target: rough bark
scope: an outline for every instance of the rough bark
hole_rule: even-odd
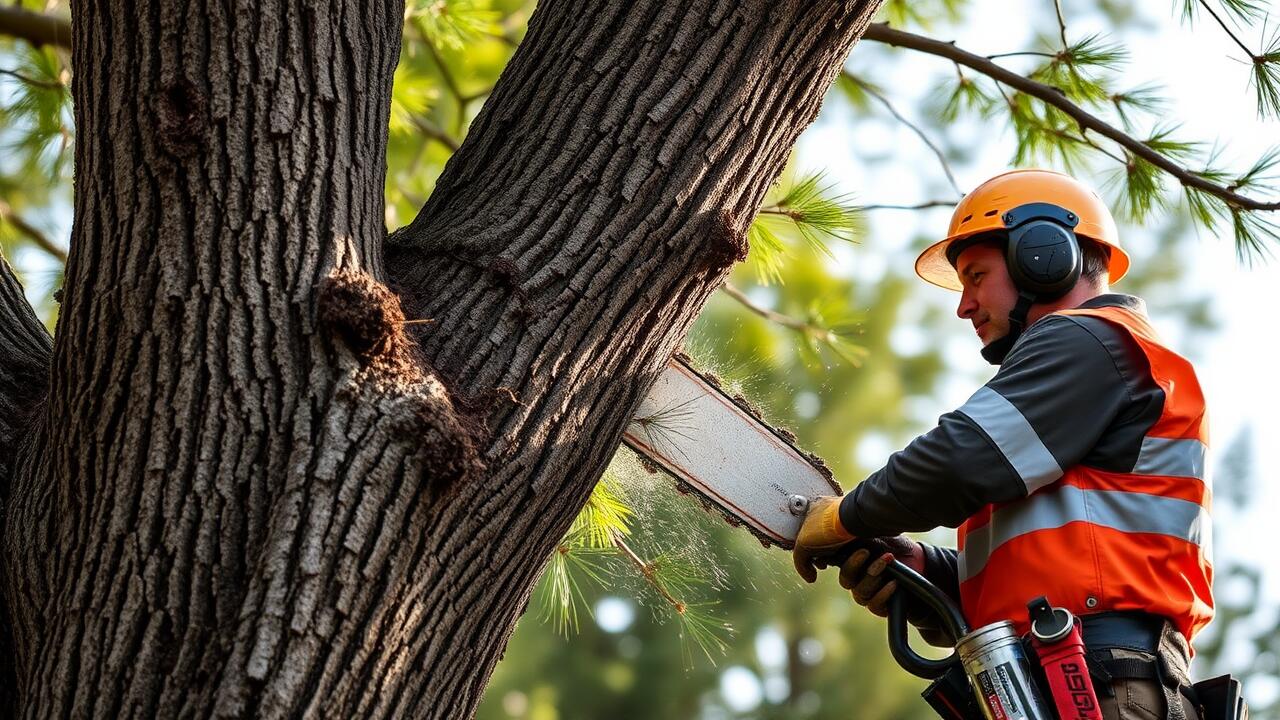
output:
[[[519,50],[417,220],[383,244],[382,189],[390,83],[399,48],[401,4],[279,0],[215,4],[151,1],[78,4],[73,10],[76,117],[76,218],[47,397],[22,433],[3,530],[3,590],[10,612],[18,689],[26,716],[470,716],[543,564],[617,446],[626,419],[707,298],[746,248],[743,232],[877,2],[809,1],[542,3]]]
[[[47,391],[52,341],[25,298],[21,284],[4,258],[0,256],[0,508],[8,496],[13,477],[14,461],[30,437],[34,419]],[[12,651],[13,641],[9,623],[3,619],[10,617],[4,602],[0,596],[0,709],[12,707],[16,702],[16,677]],[[0,510],[0,523],[4,516]]]

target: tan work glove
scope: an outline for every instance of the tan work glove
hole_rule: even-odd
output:
[[[884,572],[891,560],[897,559],[918,572],[923,573],[925,564],[923,550],[919,544],[904,536],[863,539],[859,543],[869,543],[872,548],[861,548],[852,553],[841,567],[840,576],[841,586],[851,591],[854,600],[877,616],[887,617],[889,600],[897,589],[897,583]]]
[[[819,558],[824,555],[828,555],[843,545],[853,540],[854,536],[844,528],[839,518],[840,497],[823,496],[812,499],[793,549],[793,561],[797,572],[807,583],[812,583],[816,580]]]

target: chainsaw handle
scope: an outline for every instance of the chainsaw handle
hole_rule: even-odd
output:
[[[907,609],[908,596],[902,591],[910,593],[921,601],[943,621],[945,631],[958,640],[969,632],[969,627],[956,603],[939,588],[910,567],[895,559],[886,566],[887,573],[899,586],[889,601],[888,637],[891,654],[901,667],[912,674],[925,679],[935,679],[945,673],[959,659],[955,654],[940,660],[925,658],[914,651],[909,644]],[[880,553],[885,549],[871,538],[855,540],[847,544],[825,559],[828,565],[839,567],[858,549],[867,549]]]
[[[954,653],[942,659],[932,659],[921,656],[910,647],[906,604],[908,599],[902,590],[908,590],[918,597],[942,618],[948,632],[957,639],[968,633],[968,628],[958,608],[942,591],[918,573],[899,561],[893,560],[887,568],[890,575],[900,586],[890,599],[888,621],[888,643],[891,654],[903,669],[920,678],[932,680],[940,677],[959,661],[958,655]]]

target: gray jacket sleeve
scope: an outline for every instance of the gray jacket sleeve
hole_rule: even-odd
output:
[[[1071,316],[1051,315],[1034,324],[1017,343],[995,376],[961,407],[940,417],[938,426],[890,457],[886,465],[854,488],[841,503],[841,520],[850,532],[862,537],[894,535],[911,531],[926,531],[941,526],[956,527],[986,504],[1016,500],[1062,477],[1063,470],[1082,461],[1114,418],[1131,402],[1126,383],[1108,346],[1115,347],[1122,332],[1103,323],[1081,323]]]

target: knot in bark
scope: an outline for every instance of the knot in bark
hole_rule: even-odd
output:
[[[159,141],[164,150],[177,157],[187,157],[196,152],[203,144],[207,123],[207,100],[203,91],[185,77],[165,84],[155,102],[155,108]]]
[[[421,367],[413,355],[413,343],[405,331],[405,319],[398,295],[363,271],[338,270],[319,284],[317,302],[317,316],[321,329],[347,346],[364,366],[374,367],[407,382],[421,381],[423,375]]]
[[[745,233],[740,229],[737,219],[727,210],[723,210],[709,215],[707,221],[706,242],[701,269],[711,274],[716,274],[728,269],[735,263],[747,258],[748,244]]]

